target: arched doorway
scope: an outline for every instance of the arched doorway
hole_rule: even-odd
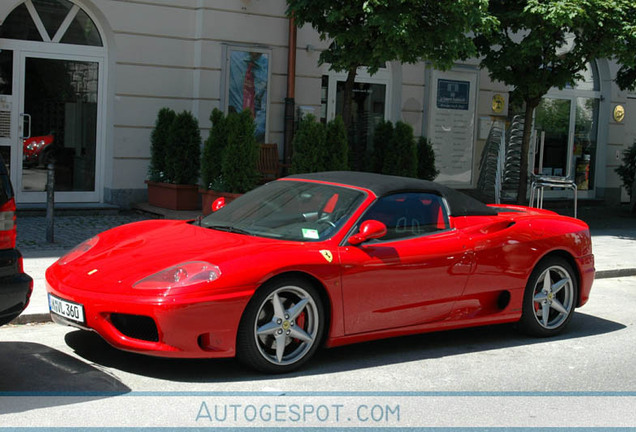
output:
[[[577,184],[580,198],[595,198],[599,134],[599,118],[601,99],[601,92],[599,74],[596,62],[590,62],[581,73],[581,79],[561,90],[553,89],[544,97],[535,112],[535,127],[539,144],[535,158],[535,172],[541,171],[545,175],[561,176],[573,178]],[[562,192],[554,191],[548,195],[559,196]],[[539,146],[543,135],[543,149]]]
[[[91,16],[77,4],[69,0],[23,0],[2,21],[0,31],[0,144],[5,160],[9,161],[11,175],[19,203],[45,202],[46,165],[54,161],[56,200],[62,202],[97,202],[101,200],[101,163],[103,147],[104,84],[106,49],[99,30]]]

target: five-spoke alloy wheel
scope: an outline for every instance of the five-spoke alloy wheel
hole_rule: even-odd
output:
[[[530,276],[524,296],[523,311],[520,326],[522,330],[529,334],[537,336],[549,336],[559,333],[566,325],[572,317],[577,301],[577,280],[570,264],[566,261],[557,257],[551,257],[540,262]]]
[[[237,356],[240,361],[260,371],[274,373],[282,373],[291,371],[299,367],[311,357],[321,343],[324,329],[324,308],[316,289],[306,282],[292,278],[284,278],[264,286],[258,290],[248,305],[241,320],[237,340]]]

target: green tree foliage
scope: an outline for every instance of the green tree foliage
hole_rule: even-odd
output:
[[[418,168],[417,163],[418,163],[416,143],[414,138],[413,129],[409,124],[402,122],[397,122],[393,131],[392,136],[389,142],[389,147],[386,149],[382,173],[407,177],[416,177]]]
[[[168,138],[165,149],[165,174],[166,182],[177,184],[186,184],[193,185],[198,183],[200,164],[201,140],[200,131],[197,119],[193,116],[191,112],[185,111],[176,115],[168,132]]]
[[[287,14],[296,20],[297,25],[309,24],[320,33],[321,39],[331,41],[329,47],[320,54],[319,64],[329,64],[331,70],[348,73],[344,92],[343,117],[347,130],[351,124],[352,98],[356,73],[359,67],[367,66],[371,75],[390,61],[412,63],[422,60],[430,61],[435,67],[443,69],[451,67],[455,60],[474,56],[475,50],[469,32],[490,24],[489,18],[485,14],[488,0],[287,0],[288,7]],[[355,155],[354,160],[361,160],[362,149],[354,148]]]
[[[622,164],[618,168],[614,169],[621,179],[623,183],[623,186],[626,188],[631,198],[635,192],[632,187],[636,178],[636,143],[623,152]]]
[[[201,172],[203,187],[208,190],[211,185],[219,182],[221,177],[222,165],[222,157],[226,148],[227,138],[227,121],[223,112],[217,108],[214,108],[210,116],[210,120],[212,124],[209,137],[204,144],[201,165]]]
[[[587,0],[583,1],[565,0],[490,0],[488,13],[499,22],[496,26],[476,30],[475,43],[482,58],[481,66],[487,68],[491,79],[502,82],[513,87],[512,98],[525,103],[525,125],[532,125],[533,113],[544,95],[553,87],[562,88],[580,78],[580,71],[584,70],[587,62],[594,59],[618,56],[629,66],[635,63],[636,15],[633,0]],[[528,170],[528,153],[531,129],[527,126],[524,131],[518,201],[525,202]]]
[[[393,125],[390,121],[382,121],[375,127],[373,141],[373,151],[372,153],[370,171],[377,173],[382,173],[385,159],[385,155],[394,130]]]
[[[439,173],[435,166],[435,154],[432,146],[429,140],[424,137],[419,137],[417,145],[418,161],[417,178],[433,181]]]
[[[348,169],[348,158],[349,148],[346,129],[343,120],[341,116],[336,116],[334,120],[328,122],[326,130],[326,151],[324,169],[327,170],[339,171]]]
[[[324,127],[321,123],[317,122],[315,116],[310,114],[303,117],[300,121],[293,140],[293,152],[291,164],[291,173],[295,174],[325,171],[325,161],[327,157],[326,146],[326,132]]]
[[[149,169],[149,180],[154,181],[163,182],[166,174],[166,149],[168,145],[169,131],[177,114],[170,108],[164,107],[158,113],[154,128],[151,134],[151,157]]]
[[[244,193],[254,188],[258,178],[256,167],[259,155],[259,148],[254,135],[255,129],[255,123],[252,117],[250,110],[246,109],[239,113],[230,113],[226,119],[227,139],[226,147],[223,151],[221,170],[224,185],[227,192],[238,193]]]

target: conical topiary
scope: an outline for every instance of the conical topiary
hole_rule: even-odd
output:
[[[201,138],[198,122],[191,112],[184,111],[175,117],[168,134],[168,143],[166,146],[165,169],[167,183],[194,185],[198,182],[200,166]]]
[[[227,139],[227,144],[223,152],[221,174],[223,178],[223,184],[227,192],[236,193],[244,193],[254,188],[258,179],[258,175],[256,167],[259,155],[259,148],[255,138],[255,123],[250,110],[246,109],[240,113],[230,113],[226,119]]]
[[[204,144],[201,163],[201,173],[203,189],[212,189],[211,185],[220,183],[221,179],[223,154],[227,145],[227,120],[224,113],[215,107],[210,116],[212,126],[209,137]]]
[[[166,182],[166,150],[168,145],[169,131],[176,116],[176,112],[169,108],[165,107],[158,112],[154,128],[151,134],[151,144],[150,148],[151,158],[148,172],[150,181],[161,182]]]

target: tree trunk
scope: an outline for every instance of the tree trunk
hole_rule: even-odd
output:
[[[519,183],[517,193],[517,203],[521,205],[527,205],[528,203],[526,198],[528,183],[529,162],[528,157],[530,146],[530,140],[532,132],[534,111],[541,99],[540,98],[526,101],[526,106],[524,118],[524,129],[522,139],[522,145],[520,159],[520,172]]]
[[[343,119],[347,133],[348,138],[351,148],[351,156],[352,168],[355,170],[360,170],[361,168],[362,155],[360,153],[360,146],[355,136],[353,128],[352,108],[353,96],[353,92],[357,70],[357,66],[355,67],[351,67],[348,71],[347,78],[345,84],[343,99]]]

